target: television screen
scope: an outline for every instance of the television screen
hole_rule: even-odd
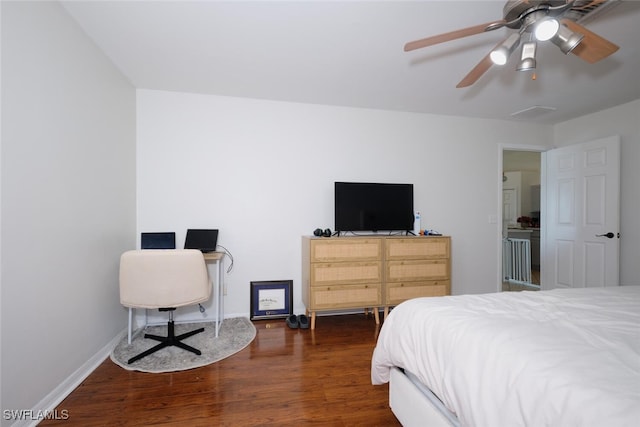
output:
[[[413,199],[413,184],[366,183],[348,182],[335,182],[335,230],[339,232],[358,231],[408,231],[413,229],[414,216]]]

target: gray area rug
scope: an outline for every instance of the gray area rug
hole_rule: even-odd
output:
[[[142,333],[136,335],[131,344],[128,344],[126,334],[115,347],[110,356],[112,361],[125,369],[152,373],[169,372],[191,369],[210,364],[235,354],[250,344],[256,336],[256,329],[249,319],[243,317],[224,319],[220,327],[219,336],[215,337],[215,322],[175,324],[175,334],[178,335],[204,326],[205,331],[185,339],[183,342],[202,351],[200,356],[174,346],[164,348],[129,365],[127,361],[132,357],[158,344],[154,339],[144,339],[144,333],[167,336],[167,326],[150,326]]]

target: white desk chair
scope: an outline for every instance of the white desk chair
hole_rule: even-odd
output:
[[[211,286],[203,254],[198,250],[134,250],[126,252],[121,256],[120,265],[120,296],[121,304],[130,308],[158,309],[169,313],[168,332],[167,337],[145,334],[145,338],[150,338],[161,343],[144,352],[130,359],[127,363],[132,363],[165,347],[176,346],[200,355],[201,351],[181,342],[183,339],[204,331],[204,327],[175,337],[174,328],[173,312],[177,307],[196,304],[208,300],[211,294]]]

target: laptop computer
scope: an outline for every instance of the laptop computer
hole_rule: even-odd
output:
[[[142,232],[141,235],[141,249],[176,249],[175,238],[175,232]]]
[[[188,229],[186,235],[184,249],[196,249],[200,250],[204,253],[216,251],[218,235],[218,229]]]

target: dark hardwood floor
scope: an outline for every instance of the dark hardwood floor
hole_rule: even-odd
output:
[[[206,367],[174,373],[154,374],[128,371],[116,365],[108,358],[71,394],[58,406],[58,412],[68,414],[68,420],[46,420],[39,425],[124,426],[176,425],[187,426],[280,426],[314,424],[332,426],[400,426],[388,407],[388,385],[372,386],[370,380],[370,361],[379,329],[371,315],[355,314],[318,318],[316,331],[289,329],[283,319],[255,321],[257,335],[253,342],[239,353]]]

